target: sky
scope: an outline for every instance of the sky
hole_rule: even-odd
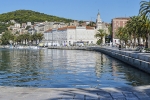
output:
[[[129,17],[138,15],[138,14],[140,7],[140,1],[142,0],[0,0],[0,14],[9,12],[17,10],[31,10],[50,15],[67,18],[75,20],[93,21],[95,22],[96,20],[98,11],[99,11],[102,21],[109,23],[110,23],[113,18],[120,17]]]

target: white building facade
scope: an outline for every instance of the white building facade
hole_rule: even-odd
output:
[[[68,26],[66,27],[59,28],[57,29],[52,29],[54,30],[51,29],[45,32],[44,33],[44,38],[43,43],[48,45],[59,46],[69,46],[76,45],[76,43],[83,43],[85,45],[96,44],[96,40],[97,41],[95,37],[94,38],[95,34],[95,28],[93,27],[86,27],[88,26],[84,27]]]

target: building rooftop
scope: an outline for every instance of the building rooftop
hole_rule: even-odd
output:
[[[45,31],[45,33],[52,31],[52,29],[47,29],[49,30]]]
[[[86,26],[86,29],[92,29],[93,31],[94,27]]]
[[[74,26],[66,26],[68,27],[63,27],[56,29],[59,30],[63,30],[72,29],[76,29],[78,27]],[[82,28],[94,30],[94,27],[87,26],[85,27]],[[48,29],[50,30],[45,31],[45,33],[48,32],[52,31],[52,29]]]
[[[128,17],[118,17],[116,18],[112,18],[115,19],[131,19]]]

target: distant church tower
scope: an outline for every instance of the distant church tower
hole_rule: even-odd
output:
[[[101,21],[99,10],[98,12],[96,22],[96,28],[97,30],[102,29],[102,19]]]
[[[96,22],[96,27],[97,33],[99,29],[103,29],[105,32],[104,25],[102,22],[102,19],[101,21],[99,10],[98,12]],[[105,44],[105,37],[104,35],[102,43]]]

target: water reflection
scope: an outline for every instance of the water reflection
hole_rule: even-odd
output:
[[[0,52],[0,85],[5,86],[14,86],[35,87],[39,87],[62,88],[84,88],[95,87],[93,88],[106,87],[131,86],[148,85],[150,82],[150,75],[138,70],[133,68],[130,66],[99,52],[86,51],[74,50],[57,50],[53,49],[37,50],[6,50],[1,49]]]

